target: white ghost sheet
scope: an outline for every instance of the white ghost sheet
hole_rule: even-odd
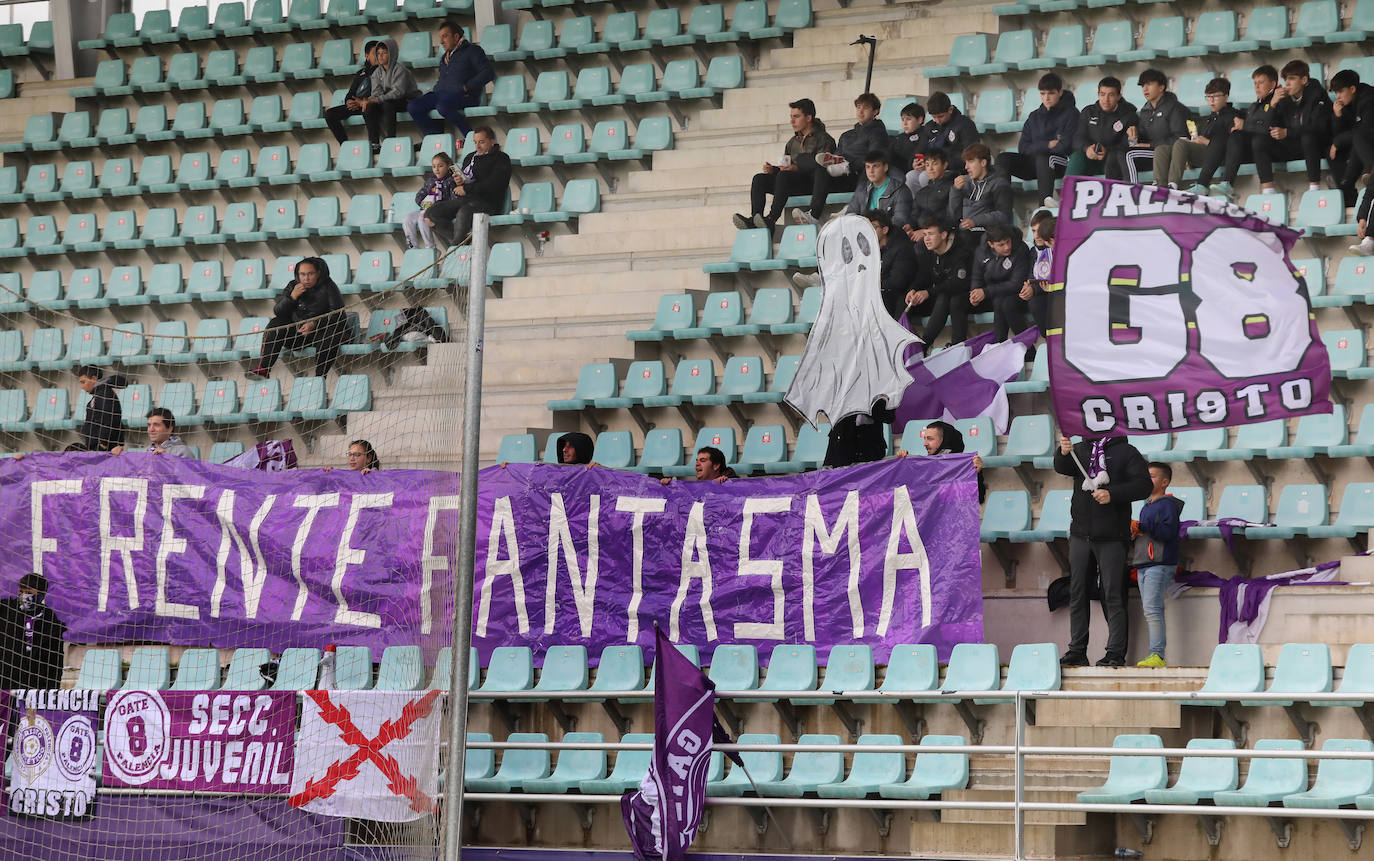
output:
[[[831,423],[852,415],[868,414],[881,398],[894,407],[913,380],[905,368],[904,351],[919,339],[892,319],[885,309],[880,292],[881,262],[877,236],[867,218],[846,214],[829,222],[819,234],[818,255],[823,288],[822,304],[794,378],[783,400],[815,426],[822,411]]]

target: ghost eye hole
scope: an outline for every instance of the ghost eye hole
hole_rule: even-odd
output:
[[[853,250],[849,240],[847,237],[842,240],[841,252],[842,258],[845,264],[851,263],[853,259]]]
[[[856,240],[863,255],[867,256],[871,256],[871,246],[865,234],[857,234]]]

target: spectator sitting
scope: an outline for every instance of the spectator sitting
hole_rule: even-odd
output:
[[[738,213],[733,216],[733,224],[737,229],[764,228],[771,230],[784,211],[787,199],[793,195],[805,194],[817,186],[828,190],[829,178],[818,158],[827,153],[833,153],[836,145],[822,121],[815,117],[815,104],[809,99],[800,99],[789,104],[790,115],[789,120],[793,134],[787,143],[779,166],[765,161],[762,172],[753,176],[751,184],[751,210],[748,216]],[[771,192],[773,199],[765,214],[765,205]]]
[[[929,134],[928,147],[938,147],[949,153],[961,153],[969,146],[981,141],[976,125],[956,107],[953,106],[947,94],[940,91],[934,91],[927,101],[927,110],[931,119],[926,128]],[[963,163],[954,163],[950,165],[955,174],[961,174],[965,171]]]
[[[1214,196],[1223,196],[1229,199],[1233,196],[1233,187],[1242,164],[1253,160],[1254,141],[1268,139],[1270,126],[1274,116],[1273,109],[1278,87],[1278,70],[1271,65],[1266,64],[1255,69],[1251,76],[1256,99],[1246,111],[1243,117],[1238,116],[1233,122],[1231,134],[1227,136],[1225,164],[1222,182],[1210,186],[1209,193]]]
[[[976,143],[964,149],[962,155],[966,174],[954,177],[949,198],[949,215],[957,221],[962,230],[981,230],[995,223],[1012,223],[1012,192],[1009,179],[1003,174],[990,172],[991,154],[986,144]]]
[[[433,230],[436,237],[448,244],[461,240],[469,234],[474,213],[500,214],[504,211],[510,186],[512,171],[510,158],[495,141],[495,135],[491,127],[481,126],[473,131],[475,149],[465,157],[454,179],[455,186],[451,197],[432,206],[425,213],[424,218]]]
[[[974,241],[945,218],[933,216],[922,222],[924,252],[920,260],[923,270],[928,273],[930,284],[928,290],[915,289],[907,297],[907,304],[920,307],[929,299],[931,310],[921,337],[925,352],[929,354],[935,340],[948,320],[951,325],[952,343],[959,343],[967,339],[967,319]]]
[[[997,223],[986,228],[984,245],[976,255],[972,273],[969,303],[971,307],[991,307],[993,311],[995,337],[998,342],[1006,340],[1009,330],[1018,334],[1029,326],[1026,300],[1022,298],[1023,287],[1031,275],[1035,257],[1019,236],[1016,230],[1007,224]]]
[[[409,102],[421,94],[410,69],[399,62],[397,43],[393,38],[386,38],[375,49],[375,65],[371,78],[370,94],[358,101],[361,105],[371,147],[374,156],[380,152],[382,136],[389,138],[396,135],[396,115],[406,109]]]
[[[1127,129],[1130,146],[1126,152],[1126,164],[1129,180],[1137,183],[1142,161],[1153,171],[1154,184],[1158,186],[1164,184],[1170,157],[1174,143],[1188,139],[1189,112],[1178,100],[1175,94],[1167,91],[1167,78],[1161,70],[1147,69],[1138,77],[1138,84],[1142,89],[1144,103],[1139,110],[1137,124]]]
[[[880,252],[880,286],[883,304],[895,321],[906,311],[906,298],[917,276],[917,262],[915,250],[911,242],[903,232],[894,228],[892,218],[886,213],[876,208],[863,214],[869,221],[878,237]]]
[[[375,65],[375,51],[383,42],[379,39],[370,39],[365,41],[363,50],[364,62],[355,74],[345,96],[344,104],[331,107],[325,111],[324,116],[328,126],[340,144],[346,142],[348,138],[344,126],[345,121],[352,115],[361,114],[364,108],[363,101],[371,94],[371,80]]]
[[[443,52],[440,64],[438,81],[432,90],[411,100],[405,108],[424,134],[440,134],[444,124],[435,122],[430,115],[430,110],[437,110],[445,122],[455,126],[465,138],[469,130],[463,110],[479,103],[484,93],[485,86],[494,79],[494,72],[488,56],[481,47],[465,39],[462,28],[458,24],[446,20],[439,25],[439,39]]]
[[[1228,138],[1239,115],[1228,99],[1232,85],[1226,78],[1213,78],[1205,87],[1205,96],[1210,112],[1198,122],[1196,131],[1188,138],[1175,141],[1168,154],[1158,151],[1155,158],[1156,184],[1163,177],[1171,188],[1179,188],[1184,173],[1190,165],[1200,167],[1198,182],[1189,191],[1204,196],[1215,173],[1224,163]]]
[[[1053,72],[1042,75],[1038,84],[1041,106],[1032,111],[1025,121],[1020,136],[1017,150],[1000,153],[996,162],[997,169],[1010,177],[1037,180],[1037,198],[1047,206],[1057,206],[1054,190],[1056,180],[1064,175],[1073,146],[1074,137],[1079,121],[1079,113],[1073,93],[1064,91],[1061,77]]]
[[[1374,193],[1370,190],[1374,187],[1374,183],[1367,183],[1363,193],[1356,208],[1355,216],[1357,227],[1357,243],[1349,246],[1350,251],[1366,256],[1374,255],[1374,237],[1368,236],[1368,230],[1371,213],[1374,209]]]
[[[914,194],[916,189],[911,187],[911,176],[914,172],[918,188],[925,184],[923,164],[926,151],[930,148],[930,131],[925,127],[926,119],[926,111],[919,103],[911,102],[902,108],[901,115],[902,133],[892,139],[890,150],[891,173],[895,176],[907,179],[908,186]]]
[[[1334,180],[1343,193],[1345,207],[1354,205],[1356,198],[1355,185],[1361,175],[1374,167],[1374,88],[1360,81],[1358,73],[1350,69],[1344,69],[1337,72],[1330,81],[1330,90],[1335,96],[1332,107],[1334,118],[1333,128],[1334,134],[1329,154]]]
[[[453,160],[445,153],[438,153],[431,159],[432,171],[426,174],[420,190],[416,191],[415,200],[420,208],[407,214],[402,221],[408,247],[413,248],[425,247],[438,248],[432,225],[424,219],[425,212],[434,205],[452,198],[456,183],[453,171]]]
[[[1046,210],[1040,210],[1032,218],[1036,259],[1032,265],[1030,278],[1023,284],[1020,295],[1028,304],[1031,316],[1043,338],[1049,329],[1049,300],[1047,289],[1051,279],[1054,237],[1057,223],[1057,219]]]
[[[909,220],[903,226],[909,238],[917,242],[920,238],[920,224],[929,217],[945,217],[949,211],[949,201],[955,176],[948,169],[948,157],[942,148],[932,148],[925,155],[923,172],[914,171],[908,174],[907,188],[911,189],[911,177],[921,172],[926,178],[926,182],[917,190],[913,190],[911,213]]]
[[[91,396],[85,411],[85,420],[81,429],[82,442],[79,451],[110,451],[124,444],[125,438],[121,407],[116,390],[128,386],[128,380],[118,374],[105,378],[102,368],[92,365],[82,365],[75,370],[80,388]]]
[[[1109,179],[1124,180],[1127,176],[1125,153],[1128,147],[1128,129],[1137,125],[1138,119],[1134,106],[1121,97],[1121,83],[1117,78],[1109,76],[1100,80],[1098,88],[1098,102],[1083,108],[1080,113],[1078,130],[1075,140],[1075,151],[1071,157],[1067,170],[1069,175],[1105,175]]]
[[[570,465],[593,465],[592,458],[594,450],[594,443],[588,435],[578,432],[572,432],[561,435],[556,445],[561,464]]]
[[[700,481],[710,481],[723,484],[726,480],[738,478],[737,473],[731,468],[727,466],[724,454],[720,449],[708,446],[698,450],[694,465],[695,480]],[[660,478],[660,484],[666,486],[671,483],[673,479],[669,477]]]
[[[1274,90],[1272,119],[1266,136],[1256,136],[1252,143],[1253,154],[1263,193],[1275,193],[1273,161],[1284,162],[1300,158],[1305,160],[1309,191],[1319,188],[1322,158],[1327,155],[1331,140],[1332,107],[1322,83],[1310,80],[1308,64],[1300,60],[1287,62],[1282,70],[1283,88]],[[1352,185],[1350,205],[1354,203]]]
[[[836,146],[837,159],[830,159],[824,171],[817,171],[809,209],[798,207],[791,212],[795,224],[819,224],[828,194],[854,190],[864,172],[864,166],[869,153],[876,151],[882,152],[885,158],[890,146],[890,140],[885,123],[878,116],[882,104],[873,93],[863,93],[854,100],[856,122],[853,128],[841,134]]]
[[[864,163],[865,177],[858,182],[851,200],[845,210],[845,214],[865,214],[873,210],[881,211],[888,215],[892,224],[907,224],[911,214],[911,193],[902,181],[890,175],[886,151],[874,150],[867,155]]]
[[[178,437],[174,435],[175,417],[169,409],[162,407],[155,407],[149,411],[147,418],[148,423],[149,445],[145,452],[155,454],[165,454],[170,456],[194,459],[194,455],[188,446]],[[111,450],[111,454],[118,455],[125,451],[122,445]]]
[[[251,378],[267,378],[282,350],[296,350],[314,346],[316,350],[315,376],[325,377],[336,361],[341,346],[349,335],[341,295],[324,261],[317,257],[307,257],[296,264],[293,277],[276,300],[272,319],[267,323],[259,364],[248,373]]]

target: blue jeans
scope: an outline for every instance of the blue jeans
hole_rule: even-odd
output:
[[[1149,652],[1165,657],[1166,637],[1164,607],[1165,594],[1176,570],[1176,565],[1154,565],[1137,569],[1138,586],[1149,637]]]
[[[431,92],[422,94],[409,102],[406,109],[414,121],[426,135],[443,133],[443,125],[434,121],[430,116],[431,110],[437,110],[446,122],[455,126],[465,137],[470,131],[463,109],[478,104],[478,99],[459,92]],[[453,154],[454,160],[457,161],[457,154]]]

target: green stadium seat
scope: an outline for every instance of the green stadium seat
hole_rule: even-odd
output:
[[[1222,53],[1254,52],[1271,46],[1277,40],[1288,37],[1288,9],[1282,6],[1269,6],[1251,9],[1246,18],[1244,38],[1225,41],[1218,45],[1217,49]]]
[[[49,255],[61,253],[67,250],[60,242],[55,218],[51,216],[32,216],[27,220],[24,238],[24,254]]]
[[[127,68],[124,61],[120,59],[108,59],[99,61],[92,79],[92,85],[88,87],[69,88],[68,94],[72,97],[77,99],[94,97],[104,94],[114,94],[113,91],[124,87],[127,81]],[[126,87],[124,92],[129,92]]]
[[[997,691],[1002,680],[996,644],[961,643],[952,648],[942,690],[976,692]],[[916,702],[924,701],[917,698]]]
[[[549,777],[526,780],[521,788],[524,792],[561,794],[580,789],[581,783],[586,780],[600,780],[605,778],[607,773],[607,759],[605,750],[564,749],[559,752],[557,764]],[[600,732],[567,732],[562,738],[565,743],[602,743],[606,740]]]
[[[736,469],[742,474],[761,472],[771,465],[780,464],[787,459],[786,433],[781,425],[754,425],[749,429]]]
[[[744,403],[781,403],[786,392],[790,386],[800,361],[800,355],[791,355],[777,357],[769,388],[765,391],[743,393],[742,399]],[[758,298],[756,294],[756,308],[758,303]]]
[[[736,691],[757,689],[759,683],[760,671],[756,646],[741,644],[721,644],[714,648],[707,677],[719,691]]]
[[[886,784],[878,787],[878,793],[882,798],[923,800],[951,789],[962,789],[967,785],[969,778],[969,762],[967,753],[951,753],[919,752],[916,757],[910,777],[905,782]],[[920,738],[920,746],[936,749],[942,746],[964,746],[968,743],[964,736],[927,734]]]
[[[141,140],[163,140],[170,139],[172,135],[167,129],[167,117],[165,105],[142,105],[136,114],[132,131],[126,135],[105,135],[106,144],[121,145]],[[170,164],[170,156],[145,156],[142,164],[146,165],[150,159],[166,159]]]
[[[898,752],[855,752],[849,774],[843,781],[819,786],[816,791],[821,798],[862,798],[876,794],[882,786],[900,783],[906,778],[905,754]],[[901,735],[863,734],[857,740],[858,745],[900,745],[906,743]]]
[[[740,797],[751,791],[755,780],[775,782],[782,780],[784,772],[782,752],[776,751],[750,751],[739,754],[744,761],[744,767],[732,764],[729,773],[719,780],[707,783],[707,795],[713,797]],[[769,733],[742,733],[735,739],[738,744],[778,745],[781,741],[777,735]],[[583,791],[589,791],[584,784]]]
[[[217,691],[220,687],[220,667],[218,650],[213,648],[191,648],[183,651],[178,661],[175,680],[168,689],[174,691]]]
[[[344,27],[353,27],[369,23],[369,16],[360,12],[358,0],[329,0],[325,15],[326,22],[324,26],[334,24]]]
[[[73,111],[64,114],[59,130],[57,145],[63,148],[75,148],[79,146],[88,146],[92,144],[85,142],[92,138],[92,126],[90,113],[86,111]]]
[[[265,265],[262,259],[253,258],[235,260],[225,291],[230,294],[229,298],[238,297],[247,299],[260,298],[270,298],[276,296],[276,291],[267,286]]]
[[[978,76],[993,74],[1001,74],[1020,67],[1023,62],[1032,62],[1035,56],[1035,38],[1032,30],[1016,30],[1001,33],[998,38],[992,60],[986,63],[973,64],[966,70],[967,74]]]
[[[1330,294],[1323,295],[1309,286],[1312,304],[1316,307],[1337,307],[1369,302],[1374,295],[1374,267],[1365,258],[1355,255],[1347,255],[1341,259]],[[1296,270],[1299,262],[1293,261]]]
[[[205,104],[201,102],[182,102],[178,106],[172,121],[171,130],[157,133],[151,133],[146,136],[149,141],[169,140],[178,137],[190,139],[208,138],[216,132],[208,126]]]
[[[1353,223],[1345,223],[1344,214],[1345,210],[1340,191],[1335,189],[1319,189],[1305,191],[1300,199],[1294,226],[1305,230],[1309,233],[1318,236],[1340,236],[1356,234],[1357,225]]]
[[[83,656],[77,679],[73,687],[80,690],[115,690],[121,687],[123,670],[119,649],[87,649]]]
[[[282,691],[300,691],[316,689],[321,655],[319,648],[291,647],[282,652],[277,669],[276,681],[271,685],[271,690]]]
[[[281,0],[255,0],[249,23],[255,30],[265,33],[287,32],[292,28],[284,19]]]
[[[73,327],[64,362],[65,367],[72,367],[83,364],[108,364],[103,359],[105,351],[101,327],[86,325],[80,325]],[[98,293],[99,286],[98,271],[93,279]],[[74,274],[74,282],[78,275]]]
[[[1007,670],[1007,674],[1001,688],[1001,692],[1034,691],[1050,691],[1059,690],[1061,685],[1061,671],[1057,647],[1052,643],[1017,644],[1013,649]],[[974,699],[976,705],[1013,701],[1001,698]]]
[[[380,196],[375,194],[365,194],[352,197],[346,218],[340,223],[332,225],[321,222],[317,229],[320,236],[344,236],[359,232],[366,226],[374,226],[384,223]],[[315,225],[310,220],[311,213],[308,205],[305,226],[314,229]],[[334,202],[337,208],[337,199],[331,198]],[[312,203],[319,198],[312,198]]]
[[[1132,24],[1129,20],[1104,20],[1099,23],[1095,29],[1090,51],[1065,60],[1065,65],[1071,68],[1100,66],[1116,63],[1120,54],[1132,50],[1134,46],[1134,36]],[[1033,108],[1039,106],[1038,93],[1031,103]],[[1086,106],[1080,103],[1079,108]]]
[[[420,69],[437,67],[439,60],[434,49],[431,32],[427,31],[421,32],[414,32],[405,34],[400,41],[399,48],[400,62],[410,68],[415,69]]]
[[[762,228],[752,228],[736,232],[729,261],[703,264],[702,271],[708,274],[725,274],[736,273],[748,268],[750,263],[768,260],[770,258],[771,244],[770,231]],[[733,325],[743,321],[736,319],[724,325]],[[688,337],[705,337],[703,335]]]
[[[27,172],[23,188],[23,197],[36,199],[38,194],[50,194],[58,188],[58,170],[54,164],[39,163],[30,165]],[[61,195],[59,193],[55,199],[60,199]]]
[[[791,322],[792,316],[791,291],[787,288],[761,288],[755,293],[753,305],[750,310],[749,323],[721,326],[720,334],[726,337],[756,335],[770,330],[773,325],[781,325]]]
[[[366,0],[363,12],[370,20],[383,23],[404,20],[407,14],[400,10],[395,0]]]
[[[818,671],[815,647],[808,644],[778,644],[771,651],[768,666],[768,671],[757,687],[759,691],[807,691],[816,690],[818,685]],[[776,700],[759,700],[759,702],[776,702]],[[731,458],[727,452],[727,461]],[[698,446],[695,451],[704,446]]]
[[[1164,756],[1112,756],[1109,761],[1109,773],[1105,784],[1096,790],[1078,793],[1077,799],[1081,803],[1093,804],[1102,803],[1118,803],[1123,804],[1144,799],[1146,791],[1164,789],[1167,783],[1167,765]],[[1163,746],[1159,736],[1151,734],[1120,734],[1114,739],[1113,746],[1123,748],[1150,748]]]
[[[328,22],[323,15],[320,0],[291,0],[286,19],[286,24],[293,30],[307,30],[322,29],[328,27]]]
[[[142,322],[132,322],[118,324],[112,332],[107,358],[113,361],[122,362],[129,357],[138,355],[143,352],[145,345],[144,331]]]
[[[1332,691],[1333,676],[1330,647],[1323,643],[1285,643],[1280,650],[1279,659],[1275,667],[1272,681],[1266,692],[1271,694],[1280,693],[1304,694],[1309,693],[1328,693]],[[1277,706],[1286,708],[1293,705],[1292,701],[1272,701],[1242,701],[1241,705],[1253,707]]]
[[[1014,93],[1009,87],[983,91],[979,96],[972,118],[979,130],[985,133],[993,131],[1004,125],[1019,125],[1014,123],[1015,113]]]
[[[1154,459],[1165,462],[1186,462],[1199,458],[1205,458],[1212,451],[1225,448],[1227,444],[1227,434],[1225,428],[1203,428],[1183,431],[1176,435],[1171,449],[1156,454]]]
[[[159,92],[165,92],[170,89],[170,85],[163,77],[162,58],[157,56],[146,56],[137,58],[130,64],[127,88],[130,93]],[[129,94],[107,89],[107,95]]]
[[[117,43],[116,47],[131,47],[140,43],[148,44],[156,42],[160,38],[165,38],[173,33],[170,11],[165,8],[145,11],[142,23],[138,32],[138,39],[131,44],[122,45]]]
[[[713,360],[707,359],[693,359],[680,361],[677,366],[669,394],[644,398],[642,404],[646,407],[678,406],[693,399],[692,397],[714,393],[715,384]]]
[[[603,431],[597,435],[593,456],[595,462],[608,468],[617,469],[628,469],[634,462],[634,452],[633,439],[629,431]]]
[[[234,651],[225,675],[222,691],[254,691],[261,690],[267,685],[260,672],[260,667],[271,659],[270,652],[264,648],[239,648]],[[180,423],[180,414],[177,419]]]
[[[1346,414],[1344,406],[1335,404],[1331,413],[1308,415],[1300,418],[1291,445],[1270,448],[1265,455],[1271,459],[1291,458],[1310,459],[1319,453],[1327,454],[1331,448],[1345,445],[1347,438]]]
[[[1184,45],[1186,29],[1184,20],[1181,16],[1165,17],[1151,17],[1146,25],[1140,48],[1118,53],[1116,59],[1117,63],[1126,63],[1147,61],[1163,55],[1167,56],[1169,51],[1180,48]],[[1082,106],[1088,103],[1080,102]]]
[[[671,118],[664,116],[643,118],[637,125],[634,148],[624,150],[610,150],[610,158],[614,160],[639,159],[650,153],[673,148],[673,128]]]
[[[1327,759],[1319,757],[1316,777],[1311,788],[1284,796],[1282,800],[1284,807],[1304,808],[1335,809],[1355,803],[1356,798],[1374,793],[1374,760]],[[1335,738],[1324,741],[1322,751],[1348,751],[1369,752],[1374,751],[1374,743],[1367,739],[1342,739]]]
[[[1276,224],[1287,224],[1288,218],[1287,195],[1271,193],[1254,193],[1245,198],[1244,207],[1252,212],[1269,221]],[[1197,98],[1202,98],[1200,85],[1193,94],[1195,102]],[[1183,98],[1182,92],[1179,99]],[[1191,107],[1195,105],[1186,105]]]
[[[383,251],[379,252],[371,251],[360,255],[353,282],[344,290],[345,285],[341,284],[341,291],[352,293],[369,292],[381,292],[391,289],[395,283],[390,252]],[[369,342],[361,345],[350,345],[357,347],[373,347]],[[360,354],[372,351],[368,349],[356,354]]]
[[[1013,533],[1028,531],[1031,522],[1030,501],[1026,491],[1014,490],[1012,491],[992,491],[987,496],[980,532],[980,540],[986,544],[1002,539],[1009,539]]]
[[[201,79],[198,83],[200,87],[221,86],[240,86],[247,83],[246,78],[240,74],[237,53],[231,49],[214,50],[206,56]],[[192,87],[198,84],[192,83]]]
[[[1260,539],[1291,539],[1296,535],[1305,534],[1309,528],[1326,525],[1328,512],[1326,488],[1322,485],[1299,485],[1291,484],[1285,486],[1281,492],[1274,519],[1275,526],[1247,527],[1244,534],[1247,538]]]
[[[78,47],[83,50],[114,46],[115,40],[134,38],[136,33],[136,22],[133,13],[122,12],[113,14],[107,19],[105,29],[101,38],[90,40],[83,40],[78,43]],[[20,25],[15,24],[12,33],[21,34]],[[22,40],[22,36],[13,43],[18,45]],[[0,42],[7,47],[8,42]],[[134,44],[138,44],[136,38]]]
[[[210,380],[206,384],[202,398],[199,414],[202,419],[215,423],[229,423],[223,420],[223,417],[232,413],[237,409],[237,386],[234,380]]]
[[[1081,56],[1085,51],[1084,30],[1081,24],[1055,26],[1047,32],[1045,43],[1039,57],[1020,61],[1017,66],[1021,71],[1051,69],[1059,67],[1069,59]]]
[[[597,409],[629,409],[647,398],[666,395],[664,367],[660,360],[631,362],[618,396],[607,396],[595,398],[592,402]]]
[[[365,374],[343,374],[337,379],[330,408],[337,416],[350,412],[368,411],[372,409],[371,378]],[[306,419],[314,419],[314,415],[307,415]]]
[[[24,148],[36,150],[54,150],[60,148],[57,139],[57,126],[52,113],[39,113],[31,115],[26,121],[22,143],[17,145],[10,145],[6,147],[7,151],[18,151]]]
[[[1233,758],[1184,756],[1175,784],[1167,788],[1146,790],[1145,801],[1152,804],[1179,804],[1194,805],[1205,800],[1211,800],[1217,792],[1234,791],[1239,783],[1238,760]],[[1214,750],[1235,750],[1234,742],[1228,739],[1193,738],[1187,742],[1187,749]]]
[[[535,439],[533,434],[507,434],[501,438],[498,448],[497,459],[498,463],[536,463]]]
[[[1299,758],[1284,758],[1252,757],[1244,785],[1237,790],[1218,790],[1211,796],[1217,805],[1226,806],[1266,807],[1275,802],[1283,801],[1286,796],[1303,792],[1307,788],[1308,770],[1306,760]],[[1255,743],[1254,750],[1285,751],[1303,750],[1303,742],[1299,739],[1261,739]]]
[[[818,686],[820,691],[872,691],[875,687],[875,670],[871,646],[864,645],[837,645],[832,646],[827,659],[825,673]],[[797,705],[833,705],[835,701],[831,698],[805,698],[791,701]],[[778,425],[779,437],[782,429]]]
[[[821,786],[839,784],[844,777],[844,759],[841,753],[803,752],[794,753],[789,773],[782,780],[756,781],[757,793],[763,797],[801,797],[809,793],[816,793]],[[840,738],[836,735],[808,733],[798,737],[798,745],[819,745],[840,744]]]
[[[748,267],[753,271],[770,270],[782,270],[790,267],[813,268],[817,265],[816,249],[817,229],[815,225],[788,225],[784,231],[780,241],[776,256],[767,260],[751,262]]]
[[[606,646],[601,653],[596,675],[589,687],[591,691],[611,693],[623,693],[643,690],[645,685],[644,661],[641,646]],[[551,436],[556,441],[558,434]],[[588,700],[588,702],[599,702],[599,700]]]
[[[1325,330],[1321,332],[1321,337],[1329,356],[1333,378],[1352,376],[1364,369],[1366,357],[1363,331],[1358,329],[1353,330]]]
[[[82,199],[118,195],[125,190],[137,188],[131,158],[111,158],[106,160],[102,168],[99,183],[95,185],[82,185],[80,178],[70,192],[75,198]],[[93,176],[93,170],[88,170],[87,174]],[[65,182],[63,191],[67,191]],[[127,113],[125,121],[127,125]]]
[[[371,653],[368,646],[348,646],[337,646],[335,660],[336,688],[340,690],[371,690],[373,685]]]
[[[626,333],[628,341],[660,341],[672,336],[675,331],[688,328],[694,324],[696,313],[694,295],[689,293],[666,295],[660,298],[651,329],[642,330],[631,330]]]
[[[512,748],[505,751],[498,770],[492,777],[484,778],[477,777],[465,778],[465,789],[469,792],[509,792],[512,788],[525,786],[529,781],[547,778],[550,772],[550,757],[548,749],[528,749]],[[507,742],[539,743],[548,742],[548,737],[543,733],[512,733],[507,736]]]
[[[522,58],[514,49],[514,43],[510,24],[492,24],[484,27],[480,38],[479,44],[493,61],[500,62]]]
[[[554,399],[547,402],[548,408],[553,411],[570,410],[581,410],[590,406],[596,398],[614,398],[618,395],[615,365],[608,363],[592,363],[584,365],[579,374],[574,396],[570,399]]]
[[[294,93],[289,113],[285,121],[289,126],[310,129],[324,128],[326,124],[323,114],[323,99],[321,94],[316,91]],[[302,146],[302,150],[313,145],[307,144]],[[321,145],[327,148],[327,143]]]
[[[876,690],[881,694],[902,693],[916,691],[939,691],[939,664],[934,646],[929,644],[901,644],[893,647],[889,657],[884,681]],[[892,702],[896,699],[891,696],[857,698],[861,702]]]
[[[758,356],[733,356],[727,361],[719,390],[713,393],[694,396],[691,399],[694,404],[701,406],[727,406],[731,403],[741,400],[744,394],[761,392],[764,386],[762,357]],[[785,439],[779,437],[774,440],[774,447],[785,447]]]
[[[465,780],[490,778],[494,775],[496,770],[495,753],[494,749],[475,749],[469,746],[465,749],[464,772]],[[479,732],[468,732],[467,737],[469,745],[473,742],[489,742],[493,740],[491,733]],[[440,789],[444,788],[446,774],[441,771],[440,778]]]
[[[214,33],[213,37],[235,37],[251,35],[253,28],[249,26],[244,3],[236,0],[232,2],[220,3],[216,9],[212,29]]]
[[[595,103],[601,98],[603,104],[621,103],[615,101],[616,97],[612,95],[612,88],[609,68],[603,67],[582,68],[578,73],[575,86],[571,98],[556,99],[549,102],[550,110],[576,110]]]
[[[15,203],[24,201],[25,194],[20,191],[18,167],[12,165],[0,166],[0,203]]]
[[[254,128],[246,121],[244,107],[242,99],[233,98],[220,100],[215,102],[211,114],[209,129],[212,134],[224,136],[232,136],[250,133]]]
[[[131,657],[129,670],[121,690],[157,691],[166,690],[171,684],[171,671],[169,650],[165,647],[137,647]]]
[[[928,79],[960,76],[972,66],[987,64],[989,60],[987,34],[955,36],[951,47],[948,61],[946,65],[929,67],[925,68],[923,74]]]
[[[1249,522],[1261,523],[1266,521],[1268,512],[1266,491],[1262,485],[1231,485],[1224,488],[1218,504],[1217,518],[1230,517]],[[1193,526],[1188,528],[1188,537],[1199,538],[1219,538],[1223,535],[1218,527]]]
[[[1171,49],[1166,54],[1172,58],[1204,56],[1210,53],[1221,53],[1224,45],[1233,43],[1237,40],[1238,32],[1236,14],[1231,10],[1216,12],[1208,12],[1200,14],[1195,21],[1192,41],[1188,45]]]
[[[1272,421],[1240,426],[1235,440],[1230,446],[1208,452],[1207,459],[1213,461],[1250,460],[1257,456],[1264,456],[1269,449],[1284,446],[1287,441],[1287,428],[1284,420],[1272,420]]]
[[[1240,693],[1259,692],[1263,690],[1265,681],[1265,671],[1262,654],[1259,646],[1255,644],[1223,644],[1216,646],[1213,652],[1205,682],[1198,693],[1219,692]],[[1222,700],[1190,700],[1180,701],[1187,705],[1219,707],[1225,704]]]
[[[822,292],[819,286],[807,288],[804,292],[798,310],[795,322],[783,324],[775,324],[769,328],[773,335],[795,334],[804,334],[809,332],[819,312],[822,298]]]
[[[1321,42],[1357,41],[1362,37],[1357,34],[1346,34],[1341,32],[1340,10],[1336,0],[1312,0],[1299,6],[1291,36],[1274,40],[1270,46],[1273,51],[1289,51],[1299,48],[1305,48]],[[1314,75],[1314,80],[1322,80],[1321,75]]]
[[[5,272],[0,274],[0,313],[17,313],[27,311],[31,307],[25,299],[20,274],[16,272]],[[7,338],[8,334],[0,333],[0,338]],[[4,350],[0,348],[0,357],[4,357]]]
[[[197,323],[195,331],[190,342],[189,349],[182,362],[199,362],[207,359],[209,355],[216,354],[229,349],[231,338],[228,320],[216,318],[202,318]],[[199,269],[203,264],[193,264],[193,268]]]
[[[532,689],[534,685],[534,673],[531,649],[523,647],[498,647],[493,649],[488,664],[486,677],[477,688],[477,692],[483,694],[525,691]]]
[[[0,390],[0,429],[8,433],[24,433],[31,429],[25,417],[27,414],[26,391],[13,389]],[[6,362],[6,366],[17,364]],[[12,333],[17,336],[19,332]]]
[[[765,474],[790,474],[819,468],[826,455],[830,423],[824,423],[818,426],[804,424],[798,434],[791,458],[778,464],[765,466]]]
[[[232,423],[242,423],[254,421],[266,421],[264,415],[281,411],[282,407],[281,385],[279,380],[268,379],[249,383],[245,388],[241,407],[216,417],[212,420],[217,424]],[[156,346],[156,336],[154,342]]]
[[[1352,539],[1362,532],[1374,527],[1374,484],[1366,482],[1351,482],[1346,485],[1336,518],[1328,525],[1313,526],[1307,529],[1307,535],[1311,538],[1323,538],[1340,537]],[[1347,663],[1347,675],[1351,671]]]
[[[385,647],[378,669],[375,690],[420,690],[423,685],[424,667],[422,651],[419,646],[405,646],[398,645]]]
[[[73,429],[77,426],[70,420],[69,397],[67,389],[43,388],[37,393],[34,409],[30,417],[29,424],[33,430],[47,430],[51,431]]]
[[[222,464],[243,453],[244,447],[241,442],[221,442],[213,444],[209,453],[209,462],[218,464]]]

